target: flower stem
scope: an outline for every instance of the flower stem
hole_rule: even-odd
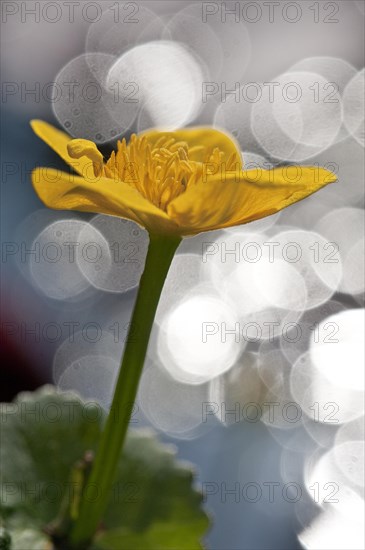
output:
[[[162,288],[175,252],[181,240],[179,237],[150,235],[150,241],[144,271],[141,279],[132,317],[120,370],[114,394],[110,413],[100,440],[92,470],[87,484],[97,488],[99,497],[93,501],[83,498],[81,502],[79,515],[71,532],[71,544],[75,547],[85,547],[92,538],[96,531],[104,513],[109,500],[118,462],[123,445],[137,392],[146,354],[151,331]]]

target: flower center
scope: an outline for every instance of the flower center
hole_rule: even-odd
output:
[[[163,135],[152,146],[145,136],[139,137],[133,134],[128,144],[125,138],[117,143],[117,151],[113,151],[105,165],[102,156],[95,144],[86,140],[72,140],[68,145],[69,155],[76,159],[86,155],[92,162],[95,175],[122,181],[132,186],[143,196],[165,212],[169,203],[185,191],[188,187],[197,183],[202,177],[204,169],[207,175],[218,171],[218,167],[222,165],[228,170],[238,162],[237,155],[232,154],[226,162],[225,153],[217,148],[209,150],[203,146],[189,147],[187,143],[176,139],[168,135]],[[202,161],[198,162],[190,158],[198,152]]]
[[[105,173],[107,177],[119,179],[134,187],[145,197],[161,209],[165,211],[169,202],[185,191],[187,187],[197,180],[201,169],[199,163],[189,160],[189,148],[185,142],[178,142],[173,138],[164,135],[152,146],[144,136],[138,137],[133,134],[128,145],[125,139],[117,143],[117,151],[112,153],[105,167]],[[198,148],[190,149],[190,153],[195,152]]]

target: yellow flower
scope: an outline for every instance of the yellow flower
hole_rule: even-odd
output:
[[[247,223],[272,214],[308,196],[327,184],[335,181],[336,177],[328,170],[309,166],[288,166],[269,170],[257,169],[243,171],[240,152],[232,138],[221,132],[209,127],[186,128],[173,132],[148,131],[138,136],[133,135],[128,144],[124,138],[106,162],[94,143],[83,139],[73,139],[45,122],[34,120],[31,124],[34,132],[59,154],[80,176],[48,168],[38,168],[33,171],[32,178],[33,185],[40,199],[50,208],[101,213],[117,216],[135,221],[153,234],[185,236]]]

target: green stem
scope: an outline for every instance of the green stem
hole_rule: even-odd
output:
[[[118,462],[123,445],[137,392],[138,386],[144,363],[151,331],[162,288],[175,252],[181,240],[179,237],[156,236],[150,235],[150,242],[143,275],[142,275],[132,317],[111,409],[102,434],[91,473],[87,484],[98,488],[99,498],[93,502],[85,498],[81,500],[80,512],[71,534],[71,544],[76,547],[84,547],[91,540],[97,529],[107,506]]]

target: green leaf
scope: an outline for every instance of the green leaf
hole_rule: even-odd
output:
[[[35,392],[20,394],[13,404],[2,405],[1,423],[3,442],[1,453],[1,515],[12,540],[11,550],[44,550],[54,548],[46,527],[52,526],[68,532],[72,519],[77,512],[80,490],[85,490],[90,499],[98,498],[98,488],[87,486],[87,464],[84,460],[86,452],[95,452],[103,423],[105,419],[103,411],[97,403],[84,403],[75,393],[60,393],[50,385]],[[116,480],[110,495],[108,508],[92,548],[96,550],[120,550],[133,548],[144,550],[194,550],[201,547],[199,541],[208,527],[208,520],[201,507],[202,498],[200,493],[192,488],[194,474],[190,467],[176,461],[174,448],[160,443],[150,430],[129,430],[123,454],[120,459]]]
[[[207,524],[201,519],[194,522],[190,522],[188,526],[178,522],[162,523],[156,523],[144,533],[138,534],[126,529],[118,529],[110,531],[100,537],[93,548],[93,550],[121,550],[121,548],[139,550],[195,550],[203,548],[198,542],[195,533],[204,532]]]

